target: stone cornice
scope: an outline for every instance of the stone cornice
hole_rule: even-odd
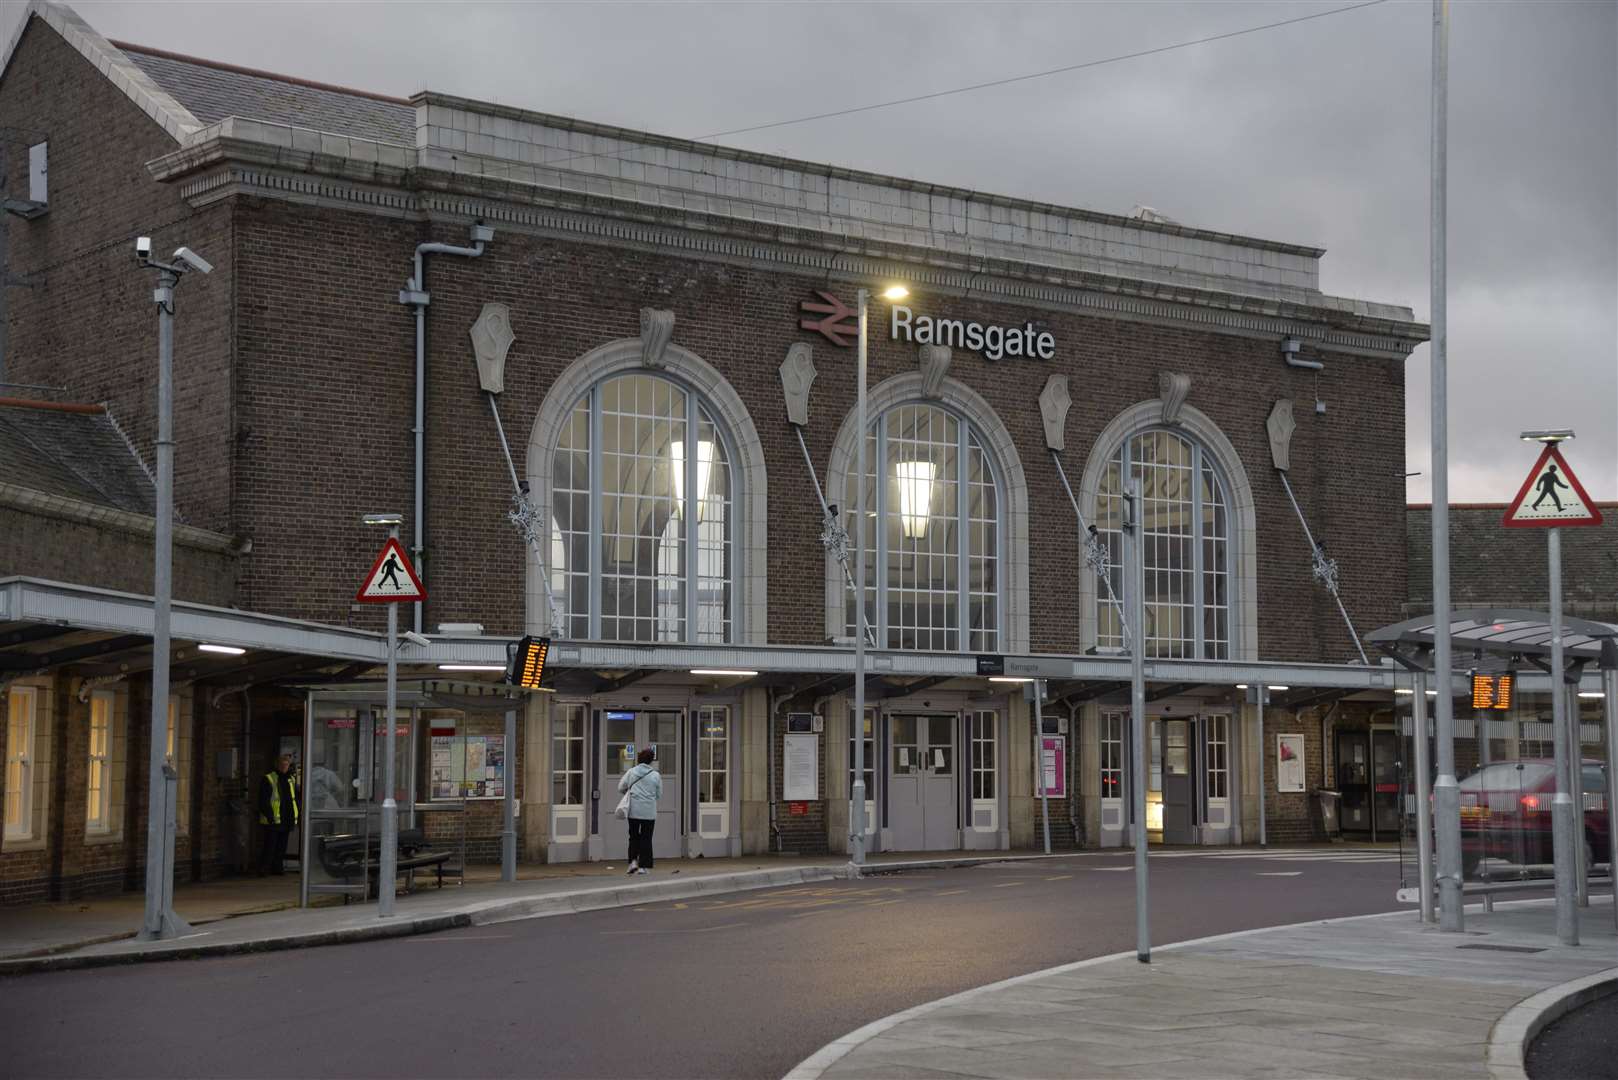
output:
[[[48,518],[89,525],[139,536],[155,535],[156,519],[151,516],[112,508],[0,481],[0,506]],[[200,551],[239,556],[250,550],[250,542],[237,540],[229,536],[176,522],[173,527],[174,542],[182,546]]]
[[[339,149],[294,148],[229,137],[222,133],[148,164],[153,177],[175,183],[191,205],[200,206],[241,194],[426,221],[484,220],[503,229],[615,246],[628,246],[712,261],[739,262],[800,275],[856,281],[899,275],[932,291],[1028,306],[1267,338],[1296,337],[1335,353],[1401,360],[1429,336],[1426,324],[1369,314],[1367,304],[1321,295],[1318,303],[1244,295],[1024,261],[829,234],[799,227],[611,196],[579,189],[449,173],[403,165],[410,151],[391,146],[393,163],[362,160]]]

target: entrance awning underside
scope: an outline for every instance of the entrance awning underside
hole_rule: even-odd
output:
[[[171,669],[175,680],[205,682],[218,694],[254,687],[380,686],[386,662],[386,639],[378,633],[231,609],[177,602],[173,605]],[[640,684],[689,687],[693,693],[769,689],[782,709],[802,708],[853,688],[853,652],[848,647],[628,644],[558,642],[551,648],[547,688],[569,695],[613,694]],[[79,677],[113,680],[143,675],[152,668],[152,597],[29,578],[0,578],[0,683],[70,666]],[[1149,700],[1178,699],[1230,702],[1245,685],[1266,684],[1273,706],[1304,707],[1344,700],[1383,701],[1410,680],[1406,658],[1379,665],[1153,659],[1145,665]],[[398,650],[398,678],[434,694],[467,693],[477,698],[500,687],[509,636],[434,636],[428,645],[402,643]],[[867,657],[867,692],[872,701],[910,697],[931,690],[995,694],[1020,692],[1020,687],[986,680],[974,655],[872,650]],[[1130,661],[1123,655],[1043,655],[1003,657],[1004,679],[1042,680],[1045,701],[1061,709],[1092,702],[1127,704]],[[1462,631],[1473,630],[1504,652],[1537,658],[1539,640],[1527,626],[1514,636],[1473,612],[1457,615],[1457,653],[1464,649]],[[1618,635],[1618,627],[1569,619],[1569,648],[1593,661],[1599,641]],[[1369,635],[1372,644],[1420,652],[1421,619]],[[202,643],[243,649],[240,656],[201,651]],[[1492,616],[1520,616],[1501,625],[1531,621],[1525,613],[1499,611]],[[1522,690],[1533,689],[1532,677],[1521,680]]]
[[[1452,612],[1450,624],[1451,651],[1457,668],[1490,671],[1511,669],[1526,664],[1548,672],[1552,648],[1553,626],[1547,613],[1505,608],[1476,608]],[[1423,672],[1431,671],[1437,624],[1430,614],[1367,633],[1365,640],[1405,668]],[[1570,666],[1618,667],[1618,625],[1568,617],[1562,619],[1562,641],[1565,662]]]

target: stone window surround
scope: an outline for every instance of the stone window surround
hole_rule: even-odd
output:
[[[579,398],[609,376],[635,371],[672,376],[703,397],[733,445],[732,475],[739,489],[732,498],[738,518],[733,544],[735,601],[732,644],[762,645],[767,643],[767,536],[768,492],[763,447],[746,406],[729,382],[701,357],[670,342],[663,352],[661,368],[647,368],[643,362],[642,341],[639,337],[612,341],[577,358],[555,379],[535,418],[528,445],[527,475],[540,520],[549,523],[552,502],[553,456],[560,431]],[[550,621],[545,610],[545,592],[537,560],[530,549],[526,563],[526,624],[530,633],[549,633]]]
[[[1025,475],[1011,435],[991,406],[972,389],[954,379],[944,378],[936,398],[925,396],[921,372],[908,372],[889,378],[867,392],[867,417],[872,423],[896,405],[915,403],[938,404],[960,415],[972,426],[1001,483],[1000,500],[1004,546],[1000,553],[1002,615],[999,653],[1016,655],[1030,652],[1029,539],[1029,495]],[[850,409],[837,433],[830,458],[825,489],[828,493],[845,491],[849,474],[853,468],[856,409]],[[845,585],[840,566],[829,552],[825,557],[825,632],[828,640],[846,635]]]
[[[1183,404],[1176,429],[1203,447],[1226,485],[1227,511],[1230,516],[1230,660],[1256,660],[1258,656],[1257,612],[1256,515],[1253,490],[1235,448],[1214,421],[1195,407]],[[1124,409],[1102,430],[1091,447],[1076,495],[1087,521],[1095,521],[1097,495],[1105,469],[1125,439],[1149,429],[1162,428],[1162,399],[1149,399]],[[1093,647],[1097,640],[1097,575],[1087,570],[1079,575],[1080,652]]]
[[[93,710],[95,699],[107,700],[109,709],[104,787],[105,813],[102,822],[97,826],[86,818],[85,843],[89,845],[121,842],[123,838],[124,820],[125,775],[128,759],[127,729],[128,695],[124,686],[102,688],[91,691],[85,708]],[[86,712],[87,724],[91,713]]]
[[[55,701],[55,695],[49,680],[19,681],[11,684],[6,696],[5,716],[8,723],[11,697],[19,691],[26,691],[33,699],[31,766],[30,785],[33,789],[26,802],[30,812],[29,831],[25,834],[4,836],[0,841],[0,851],[7,853],[44,850],[49,832],[49,783],[54,759],[52,741]]]

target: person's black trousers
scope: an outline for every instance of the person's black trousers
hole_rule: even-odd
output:
[[[281,874],[291,830],[271,825],[261,825],[261,848],[258,868],[261,873]]]
[[[652,838],[655,826],[655,819],[641,819],[629,818],[629,858],[643,868],[652,869],[654,861]]]

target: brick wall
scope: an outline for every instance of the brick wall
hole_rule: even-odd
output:
[[[819,509],[805,495],[804,465],[783,413],[776,368],[799,332],[796,305],[824,282],[754,269],[501,233],[480,260],[435,256],[429,264],[427,471],[427,622],[473,620],[498,633],[520,629],[523,609],[522,547],[503,518],[510,486],[474,368],[467,331],[487,300],[509,305],[516,338],[508,358],[501,410],[520,470],[525,471],[527,435],[551,382],[575,358],[611,340],[638,336],[641,306],[669,307],[677,313],[674,341],[717,366],[739,393],[760,432],[770,481],[769,640],[784,645],[824,641]],[[1312,527],[1342,567],[1346,602],[1359,624],[1393,622],[1405,595],[1401,538],[1402,367],[1395,363],[1329,356],[1326,371],[1306,376],[1282,365],[1271,342],[937,297],[917,300],[955,317],[1006,323],[1040,320],[1060,342],[1056,361],[1003,360],[996,365],[958,349],[950,373],[986,397],[1015,438],[1033,501],[1031,642],[1037,651],[1076,651],[1076,555],[1065,498],[1045,451],[1035,397],[1050,371],[1067,371],[1076,398],[1068,423],[1068,472],[1078,474],[1100,428],[1131,403],[1157,396],[1157,373],[1167,368],[1192,375],[1191,403],[1218,422],[1240,453],[1257,498],[1262,655],[1270,659],[1341,660],[1354,654],[1333,604],[1312,581],[1303,534],[1270,465],[1264,420],[1275,397],[1300,400],[1291,479]],[[395,297],[416,241],[464,239],[455,229],[426,230],[349,213],[240,199],[236,210],[241,259],[239,513],[255,547],[247,590],[249,607],[366,626],[379,616],[350,610],[350,579],[375,543],[356,524],[365,509],[410,505],[412,321]],[[836,428],[853,402],[852,353],[820,343],[808,439],[823,475]],[[877,333],[871,347],[871,384],[915,368],[915,349]],[[297,325],[288,326],[278,297],[302,296]],[[1307,407],[1317,392],[1329,407],[1322,417]]]
[[[1454,607],[1497,605],[1545,611],[1550,603],[1545,529],[1504,527],[1500,524],[1506,505],[1452,505],[1450,509],[1451,553],[1451,596]],[[1561,541],[1564,612],[1568,615],[1604,621],[1618,620],[1618,504],[1601,504],[1605,521],[1601,526],[1563,528]],[[1432,513],[1430,504],[1410,506],[1406,525],[1410,573],[1407,609],[1412,616],[1431,612]]]
[[[158,319],[151,297],[157,273],[136,268],[134,237],[148,234],[160,256],[185,243],[216,265],[211,275],[188,274],[176,292],[175,361],[176,507],[187,522],[229,534],[232,493],[230,470],[232,436],[230,358],[235,288],[229,207],[194,210],[173,190],[151,180],[144,163],[177,148],[172,139],[54,31],[35,18],[29,22],[0,84],[0,125],[47,135],[49,143],[49,212],[32,222],[3,214],[0,225],[8,230],[12,274],[34,277],[35,288],[9,290],[7,379],[66,388],[72,400],[106,403],[147,461],[154,461]],[[6,156],[8,190],[27,190],[27,155],[14,148]]]
[[[93,585],[97,587],[150,595],[153,587],[154,557],[151,539],[80,522],[69,521],[0,506],[0,576],[12,574]],[[173,550],[173,599],[226,607],[235,600],[236,557],[228,554],[192,549],[177,541]]]

